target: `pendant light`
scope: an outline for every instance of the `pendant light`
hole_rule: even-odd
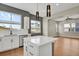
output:
[[[36,20],[39,20],[39,11],[36,11]]]
[[[48,3],[47,8],[47,17],[51,17],[51,7]]]
[[[37,2],[37,7],[36,16],[36,20],[39,20],[39,13],[38,8],[38,4]]]

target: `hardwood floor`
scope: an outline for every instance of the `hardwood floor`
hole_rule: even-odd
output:
[[[16,49],[11,50],[4,52],[0,52],[0,56],[23,56],[23,48],[18,48]]]
[[[57,56],[79,56],[79,39],[64,38],[60,37],[59,37],[57,41],[55,42],[54,49],[54,55]]]
[[[57,56],[79,56],[79,39],[72,39],[68,38],[58,37],[54,45],[54,55]],[[23,48],[18,48],[16,49],[4,52],[2,52],[1,51],[0,56],[23,56]]]

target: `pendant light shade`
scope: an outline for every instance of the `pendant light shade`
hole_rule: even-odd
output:
[[[36,19],[39,20],[39,11],[36,11]]]
[[[49,5],[47,5],[47,17],[51,17],[51,6]]]
[[[37,8],[36,15],[36,20],[39,20],[39,15],[38,6],[38,2],[36,8]]]

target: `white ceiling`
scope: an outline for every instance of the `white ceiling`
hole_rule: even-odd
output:
[[[14,7],[27,11],[28,11],[33,14],[35,15],[35,13],[37,10],[38,9],[40,14],[40,16],[45,17],[46,15],[46,5],[49,3],[37,3],[39,4],[35,3],[2,3],[13,7]],[[58,4],[54,3],[49,4],[51,5],[52,10],[52,14],[55,14],[66,10],[74,7],[79,6],[79,4],[77,3],[60,3]],[[38,8],[37,7],[38,4]]]

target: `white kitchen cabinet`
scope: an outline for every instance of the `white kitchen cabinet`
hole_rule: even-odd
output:
[[[24,45],[24,55],[27,56],[52,56],[54,52],[54,42],[55,42],[54,38],[49,37],[45,36],[34,36],[32,37],[24,38],[24,42],[25,40]],[[52,52],[53,52],[53,53],[52,54]]]
[[[18,48],[19,46],[19,36],[13,36],[12,38],[13,42],[12,46],[14,47],[11,48]]]
[[[5,51],[11,49],[11,38],[9,37],[3,37],[2,40],[2,50]]]
[[[2,38],[0,36],[0,51],[4,50],[3,49],[3,48],[2,45],[3,47],[2,42]]]
[[[20,47],[19,46],[19,36],[17,35],[6,35],[8,36],[4,36],[1,38],[0,45],[0,52],[6,51],[9,50],[16,48]]]

